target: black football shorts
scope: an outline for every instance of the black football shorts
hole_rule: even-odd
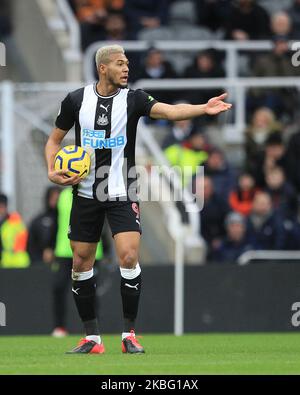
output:
[[[113,236],[118,233],[130,231],[136,231],[141,234],[139,203],[130,201],[119,201],[99,202],[98,200],[85,198],[78,196],[73,196],[72,208],[70,218],[70,224],[68,236],[70,240],[85,242],[98,242],[100,239],[105,217],[107,218]]]

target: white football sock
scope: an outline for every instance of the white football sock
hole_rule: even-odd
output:
[[[123,332],[122,335],[122,341],[127,337],[133,335],[129,332]],[[134,336],[135,338],[135,333]]]
[[[130,269],[120,268],[121,275],[124,279],[131,280],[139,276],[141,272],[141,269],[139,263],[137,263],[136,267],[132,269]]]
[[[91,341],[91,340],[97,342],[95,343],[101,344],[101,337],[96,335],[89,335],[85,337],[87,341],[88,340]]]
[[[72,269],[72,279],[76,281],[82,281],[87,280],[93,277],[93,272],[94,274],[93,267],[91,270],[84,272],[74,272]]]

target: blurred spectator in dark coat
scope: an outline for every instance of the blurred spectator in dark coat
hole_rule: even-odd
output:
[[[288,14],[291,20],[292,27],[292,31],[291,33],[292,39],[297,40],[299,40],[300,38],[300,0],[294,0],[292,5],[287,11]]]
[[[238,183],[237,187],[230,192],[229,197],[229,204],[232,210],[244,216],[246,216],[251,212],[254,196],[257,191],[254,178],[248,173],[241,173],[238,178]]]
[[[10,2],[7,0],[1,0],[0,5],[0,41],[10,34],[11,32],[12,24],[11,26],[10,9]]]
[[[204,165],[204,170],[206,175],[210,177],[213,183],[214,189],[215,194],[219,196],[227,202],[230,191],[234,188],[236,181],[236,174],[234,169],[230,165],[227,161],[223,152],[217,148],[213,148],[210,152],[207,160]]]
[[[124,9],[125,15],[128,20],[128,25],[130,28],[132,34],[136,34],[140,30],[144,28],[156,28],[161,26],[167,24],[168,20],[168,12],[170,1],[168,0],[125,0],[125,7]]]
[[[53,251],[55,246],[55,242],[57,226],[57,205],[60,189],[55,186],[51,186],[46,190],[45,199],[45,207],[44,211],[36,216],[32,221],[29,227],[28,245],[27,246],[32,265],[43,263],[51,263],[54,257]]]
[[[194,0],[195,5],[197,14],[197,19],[198,24],[206,27],[213,31],[215,31],[223,28],[231,14],[232,10],[232,0]]]
[[[191,134],[197,131],[197,126],[194,120],[190,119],[185,120],[175,121],[170,124],[169,132],[166,136],[162,143],[162,148],[165,149],[169,146],[173,145],[174,144],[181,143],[186,140],[191,136]],[[178,104],[183,103],[190,104],[186,101],[176,101],[178,102],[174,102],[174,104]]]
[[[235,263],[239,257],[245,252],[251,250],[257,249],[257,245],[253,241],[251,242],[247,236],[246,227],[246,221],[244,217],[240,214],[236,212],[230,212],[226,217],[225,222],[226,232],[226,236],[222,239],[220,243],[213,251],[211,255],[211,259],[216,262],[222,262]]]
[[[300,72],[299,68],[293,66],[291,59],[292,52],[290,51],[287,36],[278,36],[273,36],[273,49],[266,54],[257,56],[253,66],[253,76],[257,77],[288,76],[299,76]]]
[[[300,192],[300,170],[299,172],[300,166],[300,130],[298,132],[292,135],[288,143],[286,153],[286,166],[287,164],[286,173],[287,177],[292,184],[293,184],[299,194]]]
[[[287,36],[275,36],[273,39],[273,49],[272,51],[262,55],[257,55],[253,63],[252,70],[253,77],[283,77],[300,76],[300,67],[295,67],[292,63],[292,53],[289,48]],[[299,103],[299,96],[298,91],[294,88],[255,88],[250,90],[247,106],[250,111],[260,106],[265,106],[272,109],[280,119],[288,117],[293,119],[295,111],[295,109]]]
[[[104,26],[103,33],[102,35],[99,35],[99,40],[116,41],[130,40],[131,38],[128,32],[126,21],[123,15],[119,13],[109,13],[106,18],[104,22]]]
[[[233,40],[251,40],[268,39],[270,36],[270,19],[267,11],[254,0],[237,0],[232,9],[231,15],[227,18],[226,31],[226,39]]]
[[[285,233],[285,250],[299,250],[300,240],[300,226],[299,222],[294,219],[290,218],[285,218],[283,221],[283,225]]]
[[[276,167],[281,167],[287,173],[287,158],[285,145],[283,141],[282,137],[280,133],[272,133],[267,139],[265,143],[265,148],[256,158],[255,163],[254,161],[248,166],[249,171],[255,179],[257,186],[261,188],[266,186],[265,176],[268,171]]]
[[[222,78],[225,76],[225,72],[222,66],[218,64],[215,58],[214,54],[211,50],[207,50],[199,53],[196,57],[193,64],[187,67],[184,73],[183,78]],[[218,96],[224,92],[220,89],[214,89],[196,90],[194,89],[189,91],[186,94],[190,101],[194,104],[205,103],[212,97]]]
[[[230,210],[226,202],[214,192],[214,186],[211,178],[207,176],[198,176],[195,181],[197,191],[203,191],[204,202],[203,203],[203,209],[199,213],[200,222],[201,228],[201,234],[202,236],[208,244],[208,251],[210,252],[211,248],[216,248],[220,243],[221,238],[225,236],[225,231],[224,222],[226,216]]]
[[[247,235],[251,241],[257,245],[260,249],[267,250],[277,250],[284,249],[285,245],[285,232],[283,224],[283,218],[278,213],[273,210],[271,197],[268,193],[260,191],[255,194],[255,195],[251,212],[247,220]]]
[[[265,191],[271,196],[273,208],[279,212],[283,217],[296,218],[297,214],[298,206],[298,202],[297,195],[293,187],[286,179],[285,172],[279,167],[275,167],[268,170],[265,175],[266,184]]]
[[[262,107],[257,109],[254,113],[252,117],[250,126],[246,129],[245,134],[245,147],[246,159],[248,166],[255,166],[258,157],[264,150],[266,141],[271,134],[275,132],[282,132],[282,126],[276,119],[274,112],[270,109],[266,107]]]
[[[176,78],[177,76],[175,71],[172,66],[164,57],[163,53],[159,50],[155,48],[150,48],[147,53],[143,63],[139,68],[135,75],[135,70],[131,70],[131,76],[134,80],[139,79],[157,79]],[[176,97],[175,93],[171,91],[157,90],[151,90],[151,94],[156,100],[169,103],[173,101]]]

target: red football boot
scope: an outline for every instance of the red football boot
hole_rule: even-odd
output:
[[[88,340],[84,338],[79,341],[79,342],[78,346],[73,349],[65,353],[68,354],[72,354],[76,353],[83,354],[102,354],[105,352],[105,348],[103,343],[102,342],[99,344],[92,340]]]
[[[140,345],[136,337],[135,338],[135,333],[132,329],[130,332],[130,335],[123,339],[122,344],[122,352],[125,353],[135,354],[136,353],[145,353],[145,352],[144,348]]]

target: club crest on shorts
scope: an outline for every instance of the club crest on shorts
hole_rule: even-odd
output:
[[[137,203],[132,203],[132,207],[133,211],[136,213],[136,218],[139,218],[140,213],[139,208]]]

